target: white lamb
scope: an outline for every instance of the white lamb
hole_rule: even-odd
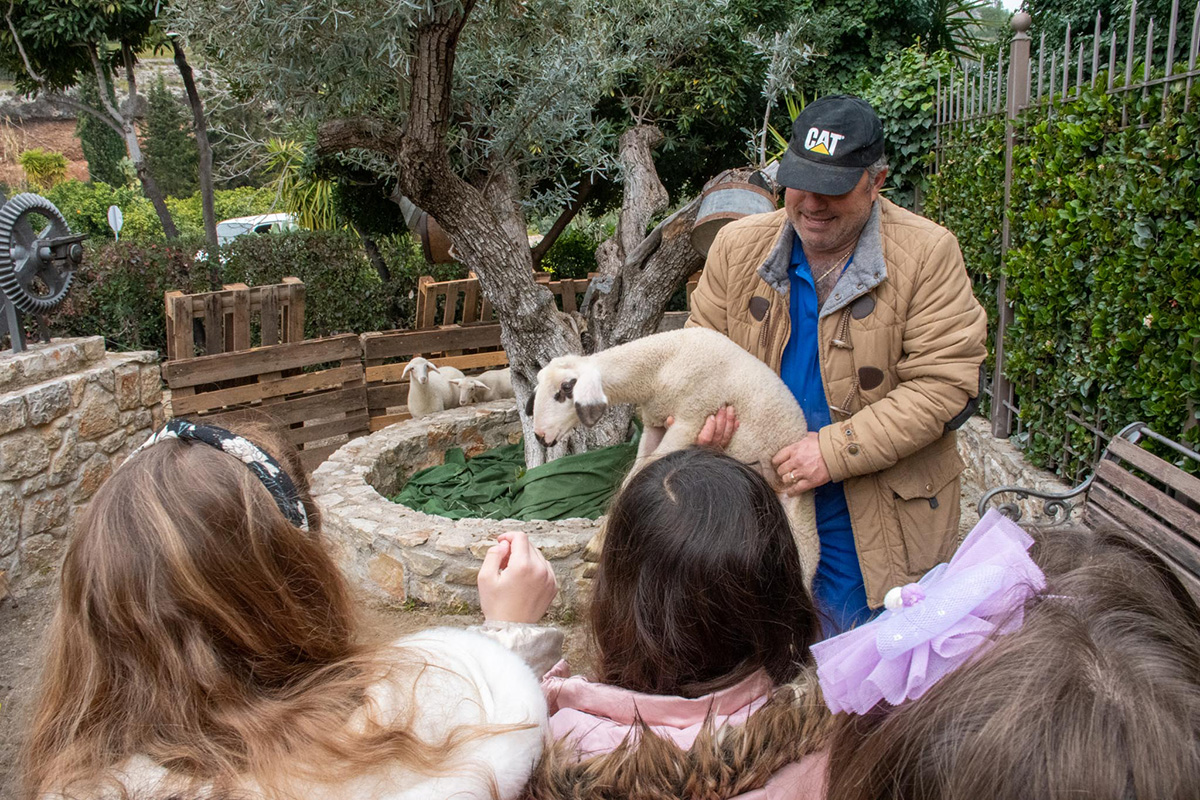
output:
[[[487,371],[477,376],[452,379],[448,382],[459,391],[459,406],[514,397],[514,392],[511,381],[511,372],[509,368]]]
[[[418,356],[410,360],[402,372],[402,378],[411,375],[407,403],[410,414],[416,419],[447,409],[458,407],[458,393],[450,384],[450,380],[460,380],[464,375],[460,370],[447,366],[439,367],[423,357]]]
[[[756,466],[778,493],[797,541],[803,573],[810,587],[820,553],[811,491],[788,498],[770,461],[780,449],[803,438],[808,431],[804,415],[791,392],[775,372],[722,334],[704,328],[688,328],[653,335],[588,356],[572,355],[555,358],[539,372],[536,390],[526,410],[532,415],[535,434],[544,445],[553,445],[578,424],[595,425],[610,405],[630,403],[637,405],[644,428],[633,473],[659,456],[692,445],[707,418],[725,404],[733,405],[740,424],[727,449],[728,455]],[[668,416],[674,416],[674,424],[664,428]]]

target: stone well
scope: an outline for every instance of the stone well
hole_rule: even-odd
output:
[[[582,551],[599,527],[597,520],[534,521],[467,519],[457,521],[416,511],[389,500],[417,470],[444,463],[445,451],[460,446],[468,456],[518,441],[521,433],[517,410],[511,400],[470,406],[396,424],[368,436],[349,441],[320,465],[311,478],[313,495],[323,511],[323,526],[347,575],[372,594],[398,601],[413,599],[440,606],[479,608],[476,578],[482,559],[497,534],[513,529],[525,530],[553,566],[561,584],[555,606],[573,607],[584,583]]]

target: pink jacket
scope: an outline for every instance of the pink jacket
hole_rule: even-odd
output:
[[[637,741],[639,721],[660,738],[673,742],[683,751],[691,749],[710,714],[715,727],[744,725],[759,708],[766,704],[775,688],[768,675],[761,671],[732,686],[699,698],[644,694],[590,681],[581,676],[571,676],[566,662],[561,661],[542,679],[542,688],[548,704],[550,732],[555,739],[567,739],[575,746],[581,759],[609,754],[625,741]],[[825,768],[827,753],[821,751],[806,756],[773,773],[762,788],[735,796],[743,800],[822,799],[825,793]]]

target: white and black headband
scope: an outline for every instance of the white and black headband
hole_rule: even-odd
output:
[[[281,464],[266,452],[250,441],[221,427],[190,422],[179,418],[173,419],[130,454],[130,458],[145,449],[166,439],[200,442],[232,455],[246,465],[255,475],[272,496],[283,515],[296,527],[305,531],[309,530],[307,513],[294,484]]]

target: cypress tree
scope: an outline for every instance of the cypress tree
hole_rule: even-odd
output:
[[[150,172],[163,190],[169,196],[186,197],[198,190],[198,153],[191,129],[189,113],[182,103],[166,86],[161,74],[149,91],[146,117],[142,131],[143,149]]]
[[[87,161],[90,179],[118,187],[126,185],[127,180],[122,161],[127,155],[125,144],[121,136],[110,127],[90,114],[81,112],[77,118],[76,135],[80,140],[83,154]],[[80,81],[79,89],[82,102],[91,107],[100,107],[98,88],[94,77]]]

